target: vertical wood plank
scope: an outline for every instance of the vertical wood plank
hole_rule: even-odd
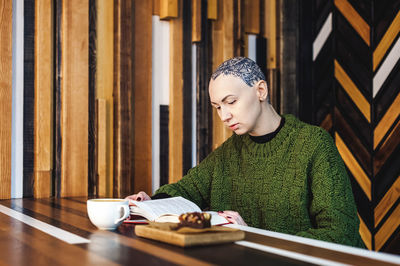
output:
[[[53,21],[52,16],[53,8],[51,0],[35,1],[35,21],[36,25],[35,32],[35,109],[34,129],[35,131],[34,142],[34,152],[35,156],[34,165],[34,197],[39,198],[51,196],[53,160],[53,136],[52,132],[53,126],[53,50],[52,42],[53,38]]]
[[[214,22],[213,27],[213,60],[212,69],[214,70],[224,61],[234,56],[234,4],[233,0],[228,0],[226,1],[219,1],[218,12],[218,19]],[[227,129],[221,121],[215,109],[213,107],[213,113],[212,117],[213,121],[213,142],[212,146],[214,150],[223,143],[232,133],[229,129]]]
[[[89,68],[88,63],[88,41],[89,19],[88,0],[81,1],[77,0],[62,1],[62,48],[61,70],[62,74],[61,87],[61,136],[62,140],[61,153],[61,196],[86,196],[88,192],[87,188],[88,158],[88,72]]]
[[[97,124],[96,126],[97,130],[97,136],[96,141],[97,147],[96,151],[97,151],[96,155],[97,159],[96,164],[97,168],[96,170],[98,178],[98,197],[111,197],[108,192],[107,185],[108,180],[107,176],[108,172],[107,144],[108,140],[107,119],[108,115],[107,108],[107,100],[103,99],[96,99],[97,107],[97,120],[96,118]]]
[[[97,164],[96,159],[97,154],[96,141],[97,110],[96,101],[96,81],[97,61],[96,63],[97,55],[97,9],[96,0],[89,0],[89,77],[88,100],[88,124],[89,122],[88,131],[88,197],[94,197],[98,195],[98,187],[96,167]]]
[[[0,1],[0,27],[0,105],[0,171],[0,199],[9,199],[11,195],[11,142],[12,104],[11,106],[12,100],[12,1]]]
[[[264,36],[268,41],[267,50],[267,69],[275,69],[277,66],[277,27],[276,4],[276,0],[265,0],[265,5],[264,27],[265,31]]]
[[[183,175],[185,175],[188,170],[192,168],[192,128],[193,118],[192,101],[193,97],[192,86],[192,31],[191,33],[192,27],[191,23],[192,21],[192,17],[190,12],[182,12],[182,51],[181,58],[182,56],[182,61],[183,97],[183,129],[182,160]],[[183,1],[182,6],[182,10],[191,10],[192,1]]]
[[[134,4],[134,64],[134,129],[135,133],[134,150],[134,188],[136,192],[142,190],[151,194],[152,186],[152,142],[151,138],[152,134],[151,127],[152,115],[151,106],[151,93],[152,89],[151,85],[152,41],[152,1],[135,1]]]
[[[121,0],[115,1],[114,12],[114,191],[113,193],[114,197],[123,197],[132,194],[134,190],[134,182],[133,178],[134,172],[134,147],[133,100],[133,67],[132,62],[133,52],[132,41],[133,17],[132,1],[126,1]]]
[[[209,19],[216,20],[218,17],[218,0],[208,0],[207,5],[207,18]]]
[[[202,6],[201,11],[201,24],[202,32],[201,41],[196,46],[196,63],[197,75],[196,79],[197,89],[197,112],[196,116],[197,126],[196,125],[197,131],[196,133],[197,137],[197,163],[203,160],[212,150],[212,112],[209,99],[208,88],[209,79],[212,71],[212,55],[213,51],[212,40],[212,27],[211,22],[207,18],[207,10],[204,8],[206,4],[206,0],[201,1]]]
[[[259,34],[260,32],[260,0],[244,0],[245,24],[245,32],[249,34]]]
[[[197,42],[201,41],[201,0],[192,0],[192,42]]]
[[[35,48],[35,0],[26,0],[24,3],[24,78],[23,113],[23,197],[33,197],[34,191],[34,128],[35,88],[34,58]]]
[[[160,16],[160,0],[153,0],[153,15]]]
[[[182,57],[182,17],[170,21],[170,97],[170,105],[169,142],[169,158],[170,162],[169,167],[169,182],[173,183],[179,180],[182,176],[182,158],[183,130],[183,100]],[[180,10],[182,4],[180,2]]]
[[[164,19],[177,18],[178,16],[178,0],[160,0],[160,19]]]
[[[97,1],[97,31],[96,64],[96,98],[105,100],[106,117],[100,121],[107,123],[103,127],[107,131],[103,133],[99,131],[99,134],[104,134],[107,136],[106,141],[106,149],[103,151],[106,162],[105,174],[98,178],[105,178],[105,181],[100,183],[105,185],[106,187],[99,187],[100,191],[104,192],[103,196],[111,197],[113,193],[113,119],[114,115],[113,104],[113,65],[114,39],[114,35],[113,1]]]

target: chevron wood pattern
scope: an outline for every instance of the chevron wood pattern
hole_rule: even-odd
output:
[[[312,91],[312,121],[331,132],[335,139],[337,147],[346,165],[352,184],[360,220],[360,233],[365,244],[368,249],[392,252],[400,252],[389,248],[399,246],[395,241],[399,241],[397,236],[400,232],[400,58],[400,0],[392,1],[367,1],[345,0],[319,1],[314,0],[310,7],[313,11],[312,27],[314,41],[311,61],[313,76],[309,87]]]

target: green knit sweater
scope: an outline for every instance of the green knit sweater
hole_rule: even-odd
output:
[[[359,221],[349,179],[342,160],[330,135],[324,130],[318,127],[309,125],[298,120],[293,115],[285,115],[286,122],[280,131],[271,141],[261,144],[252,141],[248,134],[240,136],[234,134],[197,166],[191,169],[179,182],[162,186],[156,193],[166,193],[171,196],[182,196],[194,202],[202,208],[209,208],[216,211],[232,210],[238,212],[249,226],[306,237],[354,246],[363,247],[359,232]]]

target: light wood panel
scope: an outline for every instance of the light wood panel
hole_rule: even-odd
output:
[[[113,56],[114,50],[114,16],[114,3],[111,1],[97,1],[97,28],[96,71],[96,98],[104,100],[104,117],[99,115],[101,118],[100,123],[107,123],[104,125],[99,125],[107,132],[101,132],[99,129],[97,134],[106,135],[104,150],[102,151],[104,155],[98,155],[105,158],[105,172],[98,176],[100,180],[105,179],[101,182],[99,182],[99,190],[102,196],[111,197],[113,192],[113,137],[114,110],[113,105],[113,78],[114,74],[113,70],[114,66],[113,64],[114,60]],[[101,187],[102,183],[105,187]]]
[[[62,48],[61,71],[62,75],[61,86],[61,137],[62,141],[61,152],[61,196],[87,196],[88,172],[88,69],[88,57],[89,53],[88,46],[89,13],[88,6],[88,0],[72,0],[70,1],[62,1],[62,26],[61,30]]]
[[[218,19],[213,22],[212,36],[213,40],[212,44],[213,46],[213,52],[212,67],[213,71],[224,61],[234,56],[234,4],[232,0],[228,0],[226,1],[218,1]],[[225,127],[218,115],[214,107],[212,116],[213,122],[213,141],[212,148],[215,149],[223,143],[232,133],[229,129]]]
[[[338,9],[348,21],[357,32],[369,47],[370,45],[370,27],[365,21],[353,7],[347,0],[336,0],[334,1],[335,5]]]
[[[181,16],[177,19],[170,21],[170,96],[169,94],[170,101],[169,140],[169,183],[173,183],[181,179],[183,175],[182,167],[183,159],[182,155],[183,133],[183,68],[182,55],[183,43],[182,34],[183,20]],[[179,5],[179,10],[182,10],[182,2]]]
[[[394,232],[399,226],[400,216],[400,203],[394,210],[390,216],[385,222],[383,226],[376,232],[375,237],[375,248],[376,250],[380,250],[387,240]]]
[[[103,197],[112,197],[108,191],[109,183],[108,175],[109,169],[107,151],[108,138],[107,121],[108,114],[107,109],[107,100],[96,98],[96,103],[97,125],[96,123],[97,132],[96,145],[97,143],[96,154],[96,164],[97,184],[97,188],[98,196]]]
[[[160,15],[160,0],[153,0],[153,15],[161,16]]]
[[[160,0],[160,11],[159,9],[160,15],[160,19],[164,19],[177,18],[178,16],[178,0]]]
[[[264,27],[265,31],[264,36],[268,41],[267,50],[267,69],[277,69],[277,29],[276,0],[265,0],[265,4],[264,9],[265,9],[264,18]]]
[[[51,181],[53,166],[53,90],[53,46],[52,42],[53,38],[53,21],[52,16],[53,8],[51,0],[35,1],[35,21],[36,25],[35,30],[35,95],[35,114],[34,129],[35,133],[34,140],[34,152],[35,156],[34,165],[34,197],[38,198],[51,196]]]
[[[192,42],[197,42],[201,41],[201,0],[192,0]]]
[[[383,117],[379,122],[374,131],[374,149],[376,148],[388,131],[390,129],[400,113],[400,94],[398,94],[393,102],[388,109]]]
[[[360,225],[359,232],[362,239],[368,249],[371,250],[372,248],[372,237],[371,233],[363,220],[359,214],[358,213],[358,217],[360,221]]]
[[[344,89],[362,113],[364,115],[368,122],[371,122],[370,113],[370,105],[366,98],[365,98],[354,83],[341,66],[336,59],[334,62],[335,69],[334,67],[335,75],[335,77]]]
[[[0,199],[5,199],[10,198],[11,194],[11,142],[12,104],[11,106],[12,100],[12,1],[0,1],[0,82],[0,148]]]
[[[218,17],[218,0],[208,0],[207,3],[207,18],[209,19],[216,20]]]
[[[152,142],[151,138],[152,134],[151,126],[152,116],[152,99],[151,95],[152,89],[151,85],[152,55],[152,1],[134,1],[134,64],[133,62],[134,69],[134,130],[135,134],[134,149],[134,188],[136,192],[142,190],[151,194],[152,184]]]
[[[260,32],[260,0],[244,0],[245,29],[245,33],[252,34],[259,34]]]
[[[385,195],[379,203],[375,208],[374,213],[375,227],[377,227],[379,223],[380,223],[382,219],[391,208],[396,201],[398,200],[400,193],[400,175],[390,188],[386,193]]]
[[[371,182],[368,177],[351,152],[347,147],[338,133],[335,134],[336,145],[341,156],[346,165],[347,166],[354,177],[358,182],[368,199],[371,200]]]

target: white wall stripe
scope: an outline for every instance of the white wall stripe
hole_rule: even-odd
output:
[[[192,68],[192,167],[193,167],[197,165],[197,59],[196,61],[197,55],[197,47],[195,43],[193,43],[192,46],[192,54],[191,58],[192,60],[191,64]]]
[[[332,13],[329,13],[322,27],[313,43],[313,62],[316,59],[320,51],[324,45],[330,34],[332,30]]]
[[[11,198],[22,198],[23,194],[23,97],[24,93],[23,89],[24,71],[23,73],[24,63],[24,0],[13,0],[12,37],[12,105],[12,118],[11,163]]]
[[[228,224],[227,227],[236,228],[245,231],[259,234],[276,238],[317,247],[345,253],[358,256],[362,256],[368,258],[396,264],[400,264],[400,256],[379,252],[371,251],[363,249],[332,243],[303,237],[270,231],[256,228],[252,227],[244,226],[233,224]]]
[[[399,35],[395,44],[378,70],[375,74],[373,80],[373,96],[374,98],[381,88],[381,87],[398,61],[400,57],[400,37]]]
[[[248,34],[248,58],[249,58],[256,62],[256,38],[257,36],[253,34]]]
[[[245,241],[236,241],[235,244],[255,249],[269,253],[277,254],[278,255],[289,258],[319,265],[333,266],[346,265],[350,265],[348,264],[344,264],[329,260],[319,258],[294,252],[276,248],[263,245],[256,243]]]
[[[54,237],[70,244],[75,244],[90,243],[90,240],[84,238],[61,229],[43,222],[26,215],[14,210],[4,206],[0,204],[0,212],[24,223],[41,231]]]
[[[169,67],[170,60],[169,58],[170,54],[169,41],[170,37],[169,30],[169,21],[161,21],[158,16],[153,16],[152,19],[152,158],[154,158],[152,161],[152,190],[153,194],[160,186],[160,109],[160,105],[169,105],[169,73],[170,65]]]

